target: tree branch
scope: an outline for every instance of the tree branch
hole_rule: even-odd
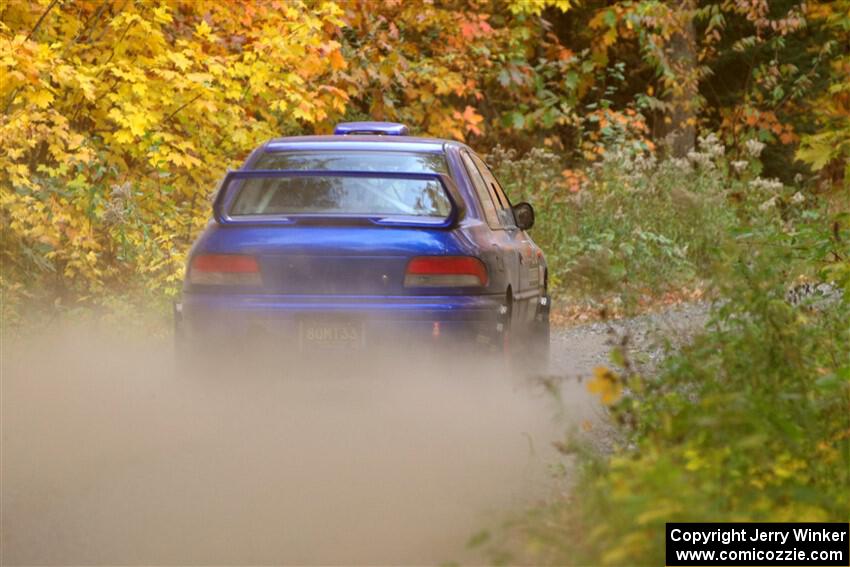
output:
[[[52,0],[52,1],[42,14],[31,31],[29,33],[26,38],[28,41],[38,29],[48,14],[52,9],[58,2],[58,0]]]
[[[180,111],[203,95],[203,92],[198,94],[194,97],[179,107],[166,117],[162,122],[167,122],[172,118]]]

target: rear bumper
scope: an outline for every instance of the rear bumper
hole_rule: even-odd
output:
[[[358,322],[362,326],[367,345],[373,346],[402,344],[409,341],[447,342],[457,339],[495,345],[502,330],[504,296],[325,296],[185,294],[181,302],[174,305],[176,330],[183,339],[230,343],[262,336],[273,336],[284,340],[296,346],[301,322],[311,319],[341,319]]]

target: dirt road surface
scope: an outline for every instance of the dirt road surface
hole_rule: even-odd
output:
[[[2,368],[2,564],[437,564],[448,561],[479,564],[481,557],[465,546],[470,536],[558,489],[548,468],[560,459],[552,447],[570,425],[599,418],[602,410],[576,379],[563,381],[561,406],[539,384],[506,376],[493,365],[441,367],[401,354],[377,368],[364,369],[348,359],[317,367],[268,369],[261,377],[237,365],[229,377],[192,378],[175,375],[169,339],[128,342],[115,333],[66,329],[49,335],[4,341]],[[608,351],[603,330],[591,327],[553,333],[553,372],[570,376],[587,375]]]

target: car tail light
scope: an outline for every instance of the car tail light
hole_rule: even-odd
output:
[[[463,256],[425,256],[413,258],[408,264],[404,281],[405,287],[482,287],[487,285],[488,277],[486,266],[478,258]]]
[[[247,255],[219,254],[203,254],[195,257],[191,264],[189,272],[189,280],[191,284],[206,285],[239,285],[260,286],[262,282],[259,266],[255,257]]]

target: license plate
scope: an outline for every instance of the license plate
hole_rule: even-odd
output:
[[[358,322],[311,320],[300,321],[299,330],[299,342],[301,349],[320,348],[343,349],[358,349],[363,347],[364,343],[363,325]]]

